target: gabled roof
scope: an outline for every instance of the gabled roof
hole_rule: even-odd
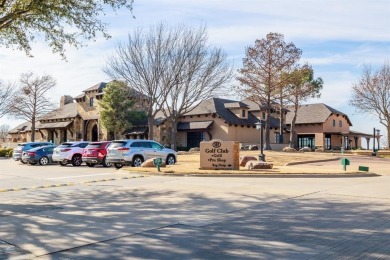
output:
[[[21,133],[28,131],[31,131],[31,126],[32,126],[31,122],[25,122],[21,124],[12,129],[8,132],[10,134],[22,132]],[[39,129],[41,125],[40,122],[36,121],[35,125],[35,129],[37,130]]]
[[[349,125],[352,126],[352,124],[347,115],[323,103],[319,103],[315,104],[310,104],[302,105],[298,108],[297,115],[296,124],[304,124],[323,123],[333,114],[344,116],[348,122]],[[293,110],[290,106],[290,110],[286,116],[286,124],[291,124],[293,116]]]
[[[229,124],[236,125],[249,125],[253,126],[256,122],[260,121],[251,113],[248,113],[248,118],[246,119],[237,117],[234,113],[229,110],[230,106],[236,107],[236,105],[241,103],[245,105],[244,103],[233,100],[224,99],[220,98],[211,98],[200,103],[191,111],[185,114],[185,116],[197,115],[208,114],[216,114],[223,119]],[[279,127],[279,120],[275,118],[271,118],[271,127]],[[247,108],[247,106],[244,107]]]
[[[102,90],[106,87],[107,83],[103,82],[101,82],[85,90],[83,90],[83,92],[96,91],[96,89],[99,93],[103,91]]]
[[[78,115],[77,108],[77,103],[68,103],[70,104],[65,104],[62,108],[58,108],[39,118],[39,120],[62,119],[65,118],[73,118],[77,116]]]

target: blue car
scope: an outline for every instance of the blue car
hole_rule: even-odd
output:
[[[13,159],[16,161],[22,161],[20,162],[25,163],[27,162],[23,161],[22,156],[23,152],[24,152],[31,149],[44,146],[54,146],[54,144],[50,142],[28,142],[26,143],[22,143],[18,144],[18,146],[14,148],[13,153]]]
[[[51,145],[50,146],[46,146],[34,148],[27,151],[23,152],[22,159],[23,161],[28,163],[32,165],[34,165],[38,163],[41,165],[49,165],[47,164],[53,163],[52,157],[55,146]]]

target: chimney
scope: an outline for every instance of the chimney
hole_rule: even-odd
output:
[[[73,103],[73,97],[68,95],[65,95],[61,97],[60,102],[60,106],[61,108],[65,106],[66,104]]]

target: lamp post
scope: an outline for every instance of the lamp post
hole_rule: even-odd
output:
[[[260,130],[260,150],[261,152],[259,156],[259,161],[261,161],[265,162],[265,155],[263,153],[263,132],[264,122],[265,124],[264,120],[260,120],[260,121],[255,123],[256,127],[256,129]]]
[[[376,136],[376,135],[379,136],[380,130],[375,128],[373,128],[373,145],[372,156],[376,156],[375,142]],[[379,140],[378,142],[378,151],[379,149]]]
[[[376,133],[377,137],[378,148],[377,151],[379,151],[380,147],[379,148],[380,144],[379,140],[380,138],[380,129],[376,129]]]

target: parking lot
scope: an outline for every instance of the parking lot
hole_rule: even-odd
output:
[[[356,259],[390,259],[390,175],[362,178],[235,178],[148,176],[97,166],[93,168],[54,165],[46,166],[23,165],[11,160],[0,160],[0,220],[0,259],[14,258],[23,259],[210,259],[333,259],[337,258]]]

